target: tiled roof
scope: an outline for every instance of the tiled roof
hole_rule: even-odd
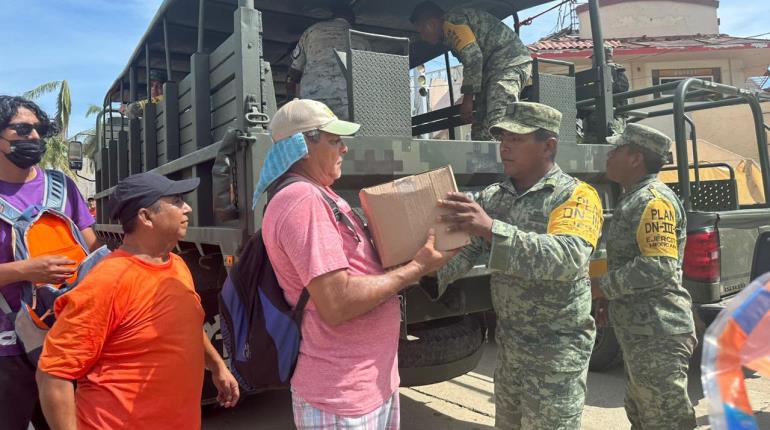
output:
[[[659,50],[673,50],[693,48],[725,49],[748,48],[770,48],[770,40],[764,39],[743,38],[724,35],[696,35],[690,36],[650,38],[643,37],[639,38],[613,39],[606,40],[605,44],[614,48],[617,54],[622,55],[622,50],[654,49]],[[582,39],[572,36],[558,36],[558,37],[542,39],[535,43],[529,45],[529,49],[536,54],[540,53],[544,54],[565,51],[585,51],[593,49],[593,42],[589,39]]]

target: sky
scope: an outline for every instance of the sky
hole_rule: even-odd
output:
[[[0,28],[0,94],[19,95],[44,83],[52,81],[67,80],[70,86],[73,106],[70,124],[70,135],[94,127],[95,117],[85,118],[85,112],[92,103],[101,106],[106,91],[123,69],[162,1],[152,0],[0,0],[0,16],[6,17]],[[718,14],[721,20],[721,32],[734,36],[748,37],[763,34],[763,38],[770,38],[770,2],[754,0],[721,0]],[[550,33],[554,28],[559,13],[555,10],[537,19],[533,24],[522,29],[522,41],[531,43]],[[49,114],[55,113],[55,100],[52,95],[37,100]],[[520,13],[522,20],[559,3],[555,1],[538,8],[533,8]]]

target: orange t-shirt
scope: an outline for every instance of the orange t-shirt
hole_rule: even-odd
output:
[[[189,270],[181,258],[173,253],[167,263],[156,266],[117,249],[94,269],[79,286],[56,301],[57,320],[47,336],[38,366],[42,371],[61,378],[77,380],[76,400],[78,429],[200,429],[200,402],[204,371],[203,329],[204,313]]]

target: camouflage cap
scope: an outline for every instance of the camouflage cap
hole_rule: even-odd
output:
[[[150,81],[165,81],[166,79],[166,75],[164,71],[157,69],[150,69],[149,73],[149,77]]]
[[[560,130],[560,126],[562,114],[556,109],[544,104],[529,102],[515,102],[508,106],[505,116],[498,122],[490,127],[489,131],[492,136],[500,138],[501,133],[505,131],[517,134],[529,134],[541,128],[558,134]]]
[[[646,148],[663,157],[668,155],[672,142],[670,138],[661,132],[651,127],[636,123],[629,123],[626,127],[623,133],[619,135],[611,136],[606,138],[607,142],[618,147],[630,144],[636,145],[640,147]]]

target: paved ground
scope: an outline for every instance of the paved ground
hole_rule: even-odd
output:
[[[475,371],[447,382],[426,386],[401,389],[402,419],[402,428],[406,430],[472,430],[493,429],[494,421],[493,383],[492,379],[496,346],[490,343],[486,348],[483,359]],[[235,409],[207,408],[204,412],[204,430],[229,430],[252,429],[277,430],[292,429],[290,398],[288,392],[277,392],[250,396]],[[589,373],[588,392],[583,418],[583,430],[626,429],[630,427],[623,409],[623,379],[622,368],[616,368],[604,373]],[[750,393],[752,405],[757,413],[760,428],[770,428],[770,379],[751,376],[745,381]],[[702,392],[699,369],[692,369],[690,381],[690,394],[696,406],[699,428],[708,428],[707,409]]]

